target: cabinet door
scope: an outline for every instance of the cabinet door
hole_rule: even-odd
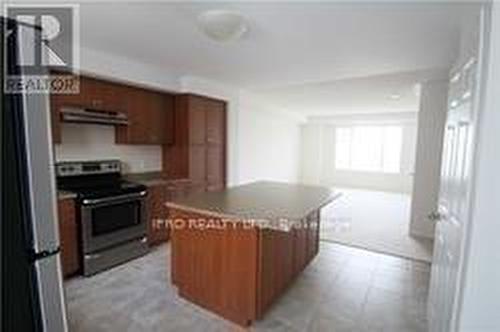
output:
[[[89,93],[89,81],[83,77],[80,77],[78,81],[79,83],[79,94],[51,94],[50,97],[51,119],[53,141],[54,145],[62,142],[61,131],[61,118],[60,114],[61,108],[66,106],[87,107],[87,100],[91,97],[88,97]],[[58,73],[54,71],[53,75],[58,75]]]
[[[52,138],[53,144],[59,144],[62,142],[61,131],[60,119],[60,115],[59,111],[62,104],[59,95],[55,95],[51,94],[50,97],[51,122]]]
[[[120,144],[141,143],[145,142],[147,139],[147,128],[145,112],[143,111],[147,100],[142,92],[142,90],[131,87],[123,87],[124,97],[127,101],[126,104],[127,106],[125,110],[128,116],[129,124],[126,126],[118,126],[116,129],[116,142]]]
[[[206,150],[205,146],[201,145],[191,145],[189,149],[189,179],[196,183],[206,183]]]
[[[319,210],[310,214],[307,219],[307,225],[308,227],[307,231],[308,235],[307,246],[307,253],[308,261],[312,260],[316,255],[319,251],[319,229],[320,215]]]
[[[154,144],[163,144],[165,136],[164,126],[166,122],[166,112],[164,112],[164,103],[161,94],[148,91],[142,91],[143,97],[142,119],[145,122],[141,125],[145,127],[146,137],[145,135],[143,143]]]
[[[189,144],[204,145],[206,140],[206,114],[205,110],[204,99],[200,97],[196,96],[191,96],[188,101],[188,108]]]
[[[161,119],[162,122],[160,131],[164,132],[163,143],[170,145],[174,143],[175,128],[174,127],[174,105],[175,103],[174,96],[170,94],[162,94],[161,98],[163,99],[163,103],[161,111],[164,115]]]
[[[129,120],[129,126],[118,126],[116,130],[116,142],[122,144],[150,144],[161,145],[173,140],[172,122],[173,120],[173,98],[158,92],[150,91],[133,87],[122,87],[123,97],[127,102],[125,107]]]
[[[147,138],[147,144],[171,144],[173,141],[173,96],[157,92],[148,92],[146,97],[147,99],[147,109],[143,109],[146,113],[145,117],[149,131]]]
[[[225,185],[224,177],[225,169],[224,146],[216,146],[208,145],[206,148],[206,179],[209,186],[224,187]]]
[[[87,77],[79,76],[79,94],[54,94],[50,96],[50,100],[52,116],[52,123],[53,139],[54,143],[61,143],[60,112],[61,108],[67,106],[71,106],[101,110],[124,111],[126,107],[124,98],[119,85],[114,83]]]
[[[146,207],[147,221],[148,241],[149,245],[156,245],[168,240],[169,236],[169,231],[167,221],[168,212],[166,206],[164,205],[168,198],[166,186],[162,185],[156,185],[148,188],[148,194]]]
[[[225,116],[225,103],[221,101],[211,100],[207,99],[205,102],[206,116],[206,142],[211,145],[213,144],[218,145],[223,145],[225,138],[225,127],[226,123]]]
[[[61,259],[63,274],[66,277],[74,274],[79,271],[79,263],[80,261],[78,249],[78,237],[75,210],[75,202],[71,199],[58,200],[58,216],[61,251]]]
[[[294,272],[294,259],[293,255],[294,249],[294,240],[292,232],[288,232],[266,229],[260,230],[259,249],[260,254],[259,261],[259,282],[257,302],[257,312],[258,318],[262,316],[273,302],[284,292],[292,280]]]
[[[308,236],[308,232],[307,228],[301,225],[293,229],[294,237],[294,273],[297,274],[301,272],[306,265],[308,260],[307,253],[308,253],[307,244]]]
[[[79,80],[80,82],[80,93],[76,95],[68,95],[67,98],[70,99],[70,105],[72,105],[99,110],[113,110],[115,100],[117,100],[116,92],[112,89],[111,84],[104,81],[88,77],[80,76]]]

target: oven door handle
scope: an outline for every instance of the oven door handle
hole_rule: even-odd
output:
[[[95,199],[86,199],[82,200],[82,204],[87,205],[92,205],[104,203],[112,203],[112,202],[125,200],[142,198],[143,197],[147,194],[147,190],[145,190],[138,193],[128,194],[116,196],[112,196],[103,198]]]

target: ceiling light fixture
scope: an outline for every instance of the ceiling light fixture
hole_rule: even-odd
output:
[[[240,39],[248,30],[248,25],[244,17],[240,14],[236,12],[225,10],[209,10],[202,13],[198,17],[198,24],[202,31],[211,39],[221,42],[234,41]]]
[[[401,97],[401,95],[397,94],[391,94],[390,97],[390,99],[395,100],[399,100]]]

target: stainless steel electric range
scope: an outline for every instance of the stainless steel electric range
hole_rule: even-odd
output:
[[[103,161],[61,162],[56,165],[58,189],[77,193],[77,217],[79,221],[80,245],[83,263],[83,275],[88,276],[144,254],[148,251],[146,228],[145,197],[148,189],[143,185],[123,180],[121,174],[121,164],[119,160],[101,160]]]

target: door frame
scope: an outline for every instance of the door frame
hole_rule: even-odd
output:
[[[470,250],[471,242],[471,231],[473,227],[474,200],[476,196],[476,182],[478,163],[478,159],[479,134],[484,125],[483,116],[485,105],[485,100],[486,82],[488,75],[489,62],[493,60],[488,57],[491,42],[494,42],[490,39],[491,21],[491,3],[482,4],[480,9],[478,51],[477,57],[478,65],[478,77],[476,89],[477,98],[475,98],[474,103],[475,114],[474,118],[475,126],[473,134],[474,136],[473,150],[472,154],[470,188],[467,199],[467,218],[464,222],[464,237],[462,241],[459,268],[455,291],[455,299],[452,310],[452,315],[450,323],[450,331],[458,331],[459,329],[464,297],[464,291],[467,280],[466,275],[469,258],[467,254]]]

